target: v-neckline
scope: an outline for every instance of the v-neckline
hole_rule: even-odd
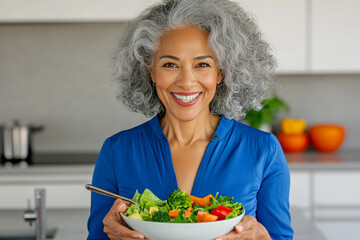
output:
[[[196,191],[197,187],[197,182],[201,180],[199,180],[199,172],[202,171],[203,171],[204,165],[208,162],[209,158],[208,153],[210,150],[209,150],[212,144],[212,138],[206,147],[204,154],[201,160],[198,168],[196,172],[195,177],[190,194],[196,196],[196,193],[194,193],[194,188]],[[167,161],[169,166],[171,167],[171,173],[170,173],[175,180],[176,186],[176,188],[179,188],[177,177],[175,170],[175,169],[172,156],[171,151],[170,145],[168,140],[166,138],[167,147],[166,145],[167,149],[166,150],[167,156],[165,159],[165,161]]]
[[[217,141],[221,139],[230,127],[229,120],[223,115],[221,115],[218,125],[209,143],[206,148],[196,173],[195,177],[190,194],[196,196],[200,189],[201,181],[202,183],[201,177],[205,171],[211,156],[211,153]],[[166,148],[164,150],[165,155],[164,159],[166,164],[171,172],[169,173],[168,177],[171,177],[172,181],[176,188],[179,188],[174,166],[171,151],[169,142],[162,130],[158,116],[155,116],[156,119],[153,119],[154,121],[152,125],[154,129],[155,133],[164,143]]]

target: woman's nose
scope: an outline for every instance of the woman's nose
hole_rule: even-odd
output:
[[[186,89],[189,88],[193,87],[196,83],[196,80],[195,75],[193,71],[193,69],[189,68],[183,68],[178,76],[176,83],[177,85]]]

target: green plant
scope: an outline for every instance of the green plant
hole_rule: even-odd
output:
[[[245,119],[249,125],[255,128],[259,128],[262,124],[267,124],[272,125],[274,121],[276,118],[277,113],[280,111],[284,111],[288,112],[290,109],[289,107],[283,100],[276,96],[273,97],[268,99],[266,99],[262,101],[263,107],[262,109],[258,111],[252,110],[248,111],[246,115]]]

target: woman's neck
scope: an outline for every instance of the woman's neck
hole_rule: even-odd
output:
[[[217,127],[221,117],[211,114],[210,111],[208,114],[204,114],[200,115],[196,118],[190,121],[185,122],[179,120],[170,114],[166,114],[160,121],[160,123],[164,133],[169,142],[177,141],[182,147],[191,146],[195,142],[199,140],[210,140]]]

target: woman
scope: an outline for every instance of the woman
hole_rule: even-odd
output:
[[[288,201],[289,187],[289,171],[280,145],[272,134],[259,131],[235,121],[243,118],[247,109],[261,109],[261,101],[272,93],[274,84],[273,73],[275,62],[252,19],[236,4],[226,0],[169,0],[151,7],[132,23],[125,35],[116,57],[116,79],[122,88],[119,98],[134,111],[142,113],[147,116],[155,116],[149,121],[132,129],[120,132],[107,139],[100,152],[93,176],[93,184],[131,198],[137,189],[141,192],[147,187],[163,200],[175,189],[179,188],[193,195],[201,197],[218,192],[222,195],[233,196],[235,201],[243,203],[247,214],[232,232],[218,239],[292,239]],[[142,234],[128,228],[121,218],[120,212],[126,211],[126,204],[120,200],[116,200],[97,194],[92,194],[91,213],[88,223],[89,235],[88,239],[134,239],[145,238]]]

